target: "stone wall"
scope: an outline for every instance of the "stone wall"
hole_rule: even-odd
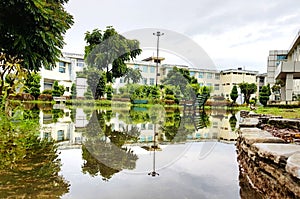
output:
[[[256,127],[259,122],[258,119],[250,118],[244,120],[238,132],[239,136],[236,142],[239,167],[240,175],[239,173],[241,191],[240,192],[241,198],[300,198],[300,144],[288,143],[283,138],[275,137],[271,133]],[[288,123],[286,120],[284,123]]]

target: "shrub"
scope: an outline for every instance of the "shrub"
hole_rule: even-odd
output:
[[[51,89],[47,89],[43,91],[42,94],[47,94],[52,95],[52,90]]]
[[[168,99],[164,100],[164,103],[167,105],[171,105],[175,104],[175,101],[173,100],[166,100]]]
[[[27,101],[35,100],[34,96],[30,95],[32,94],[26,93],[19,93],[15,95],[11,95],[7,98],[11,100]]]
[[[165,100],[175,100],[175,99],[174,95],[166,95],[165,98]]]
[[[41,94],[38,98],[38,100],[45,101],[52,101],[53,98],[51,94]]]

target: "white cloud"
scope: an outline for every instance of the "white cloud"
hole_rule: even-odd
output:
[[[75,21],[75,25],[66,33],[66,41],[67,45],[64,50],[73,52],[82,53],[85,45],[84,38],[84,32],[92,30],[96,28],[103,29],[108,25],[112,25],[121,33],[136,29],[149,28],[161,28],[185,34],[196,41],[210,56],[216,65],[222,68],[234,67],[243,65],[250,69],[255,69],[265,73],[266,69],[268,51],[272,49],[288,49],[297,32],[300,27],[299,21],[300,11],[297,1],[291,0],[256,0],[250,1],[228,0],[224,1],[212,0],[189,0],[183,1],[179,0],[169,1],[163,0],[141,1],[135,0],[119,1],[115,0],[107,1],[90,0],[82,1],[70,1],[66,7],[69,12],[74,15]]]

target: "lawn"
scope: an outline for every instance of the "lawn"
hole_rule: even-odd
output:
[[[300,119],[300,108],[291,108],[287,109],[285,108],[265,107],[258,107],[257,110],[253,111],[259,114],[268,114],[278,116],[282,116],[284,118],[296,118]]]

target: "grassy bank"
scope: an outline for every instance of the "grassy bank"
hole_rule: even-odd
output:
[[[256,113],[261,114],[268,114],[278,116],[282,116],[284,118],[299,118],[300,120],[300,108],[294,108],[290,109],[284,108],[266,107],[258,107],[257,110],[255,110]]]

